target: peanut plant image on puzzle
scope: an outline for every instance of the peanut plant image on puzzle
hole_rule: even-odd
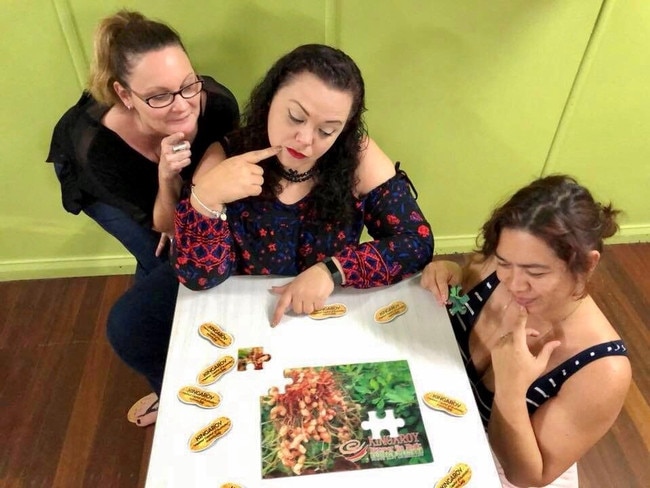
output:
[[[261,398],[262,473],[264,478],[273,478],[350,470],[427,463],[433,460],[407,360],[385,362],[288,369],[284,374],[293,381],[282,392],[276,387],[271,388],[268,395]]]

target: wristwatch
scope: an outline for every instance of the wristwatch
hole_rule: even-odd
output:
[[[335,285],[342,285],[343,279],[342,275],[333,259],[330,257],[326,257],[322,262],[327,268],[330,273]]]

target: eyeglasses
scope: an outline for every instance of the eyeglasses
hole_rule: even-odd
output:
[[[204,81],[200,79],[187,85],[174,92],[168,92],[155,95],[148,97],[144,97],[129,88],[131,92],[148,105],[153,108],[164,108],[170,105],[174,102],[176,95],[179,95],[185,99],[189,99],[194,97],[202,91]]]

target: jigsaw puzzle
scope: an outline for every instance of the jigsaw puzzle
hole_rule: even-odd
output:
[[[433,460],[411,374],[406,360],[396,361],[288,369],[284,375],[293,381],[284,387],[284,393],[275,387],[269,389],[269,394],[260,398],[261,405],[262,473],[263,479],[351,470],[428,463]]]
[[[460,285],[457,285],[449,288],[449,295],[448,302],[449,302],[448,309],[449,313],[453,316],[457,313],[464,315],[466,312],[468,307],[469,297],[466,295],[462,294],[462,289]]]
[[[246,371],[247,369],[262,370],[265,362],[271,360],[271,354],[265,353],[263,347],[253,347],[249,348],[241,348],[238,350],[237,371]],[[252,368],[248,367],[252,364]]]

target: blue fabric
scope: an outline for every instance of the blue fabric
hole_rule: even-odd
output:
[[[119,209],[101,202],[96,202],[87,206],[82,211],[95,221],[105,230],[119,241],[135,258],[137,262],[135,277],[136,281],[140,280],[162,264],[168,262],[168,249],[163,250],[160,257],[154,255],[160,239],[160,234],[139,224],[123,211]]]
[[[181,282],[190,289],[198,290],[217,286],[232,274],[295,276],[328,256],[335,256],[343,268],[346,278],[346,287],[367,288],[392,284],[419,271],[431,260],[434,245],[431,229],[410,191],[410,182],[403,171],[399,170],[397,174],[372,190],[365,197],[355,200],[352,223],[321,220],[312,194],[289,206],[276,199],[250,197],[229,203],[227,207],[227,222],[206,217],[196,212],[187,199],[181,200],[176,213],[176,249],[172,261]],[[374,241],[360,242],[364,224]]]
[[[146,377],[154,392],[160,395],[167,352],[170,338],[178,288],[178,281],[170,265],[166,263],[157,267],[130,288],[126,293],[122,295],[111,309],[107,322],[107,336],[114,350],[125,363]]]

